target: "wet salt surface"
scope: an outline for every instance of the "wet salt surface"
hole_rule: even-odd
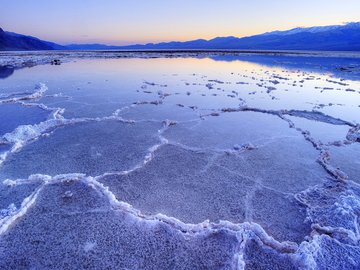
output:
[[[20,151],[11,155],[3,164],[0,174],[2,179],[11,178],[25,178],[32,174],[40,174],[53,175],[80,172],[89,175],[100,175],[107,172],[118,171],[122,171],[135,166],[143,160],[147,153],[149,148],[155,144],[160,142],[157,137],[157,131],[162,125],[158,123],[125,123],[118,121],[109,121],[91,122],[74,125],[57,129],[51,135],[39,139],[35,142],[26,146]]]
[[[7,133],[11,132],[21,125],[30,125],[39,123],[45,121],[49,115],[49,112],[40,108],[36,107],[29,107],[13,104],[2,104],[0,107],[0,117],[2,120],[0,123],[0,135],[3,135]]]
[[[80,57],[101,58],[92,60],[76,59],[76,55],[56,55],[66,62],[59,66],[40,65],[20,70],[21,60],[30,58],[37,64],[44,64],[51,55],[9,56],[0,61],[10,61],[12,56],[17,68],[0,80],[0,113],[1,117],[0,130],[0,269],[29,268],[57,268],[204,269],[359,269],[360,256],[358,216],[360,212],[359,162],[360,82],[357,71],[360,61],[355,56],[336,59],[304,56],[210,55],[177,55],[170,59],[161,55],[154,59],[143,53],[139,58],[105,59],[94,54]]]
[[[359,179],[360,171],[360,147],[359,143],[355,144],[349,145],[342,147],[340,147],[332,146],[330,150],[331,154],[331,160],[334,165],[340,168],[345,172],[346,172],[349,178],[350,179],[358,183],[360,182],[360,177]]]

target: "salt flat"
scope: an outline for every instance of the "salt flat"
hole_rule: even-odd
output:
[[[303,53],[177,52],[35,52],[30,52],[1,53],[0,64],[7,67],[0,85],[0,269],[104,269],[109,268],[132,269],[266,269],[269,264],[275,269],[360,269],[359,225],[360,201],[359,171],[360,111],[360,58],[355,54]],[[62,65],[49,65],[52,59],[59,59]]]

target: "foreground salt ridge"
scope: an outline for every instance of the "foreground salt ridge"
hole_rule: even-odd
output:
[[[233,255],[234,259],[233,264],[235,269],[243,269],[246,263],[241,260],[243,251],[240,247],[245,245],[246,240],[253,237],[253,234],[261,240],[263,244],[279,252],[287,254],[294,254],[294,261],[300,261],[300,257],[296,255],[298,244],[291,242],[279,242],[267,234],[263,228],[259,224],[246,222],[239,224],[235,224],[228,221],[221,221],[218,223],[214,223],[207,220],[201,223],[195,224],[187,224],[173,217],[169,217],[163,214],[149,215],[142,214],[140,210],[136,209],[126,202],[119,201],[113,193],[104,185],[98,181],[102,177],[94,177],[74,173],[76,174],[58,175],[53,177],[46,175],[32,175],[27,179],[5,180],[3,184],[11,185],[26,184],[33,181],[42,181],[43,183],[34,193],[24,200],[20,209],[2,220],[0,224],[0,236],[8,231],[13,223],[17,222],[17,219],[26,214],[30,207],[34,204],[39,193],[43,190],[44,186],[56,183],[61,183],[69,181],[80,181],[93,188],[106,197],[114,211],[121,211],[127,213],[135,218],[149,223],[156,222],[162,222],[185,234],[195,237],[199,234],[208,233],[222,229],[226,229],[231,234],[235,234],[239,240],[239,251]]]
[[[20,209],[14,209],[11,214],[6,216],[1,219],[0,220],[0,236],[7,232],[14,223],[20,218],[24,215],[26,214],[29,209],[36,201],[36,199],[38,195],[42,189],[38,188],[35,192],[28,197],[24,199],[21,205]],[[12,181],[6,181],[9,183]]]
[[[31,93],[27,92],[10,94],[3,97],[0,97],[0,104],[5,103],[16,103],[24,101],[33,100],[38,100],[42,97],[43,97],[48,88],[44,83],[40,83],[35,87],[35,91]]]
[[[118,201],[113,193],[105,186],[98,181],[104,176],[98,176],[92,177],[79,174],[65,175],[53,176],[35,175],[28,178],[30,179],[6,180],[4,184],[14,185],[42,179],[47,185],[55,182],[64,181],[74,178],[79,181],[82,181],[102,192],[108,198],[114,209],[120,209],[129,213],[136,217],[151,221],[158,221],[168,223],[176,229],[188,233],[198,233],[206,229],[211,230],[220,228],[225,228],[244,233],[244,227],[251,231],[261,231],[257,232],[264,243],[281,252],[289,252],[294,254],[298,254],[299,250],[311,249],[309,245],[316,246],[316,241],[322,235],[329,235],[346,242],[355,243],[359,240],[358,234],[350,231],[345,231],[340,228],[325,227],[314,224],[313,226],[314,234],[311,241],[300,244],[300,247],[293,243],[279,243],[268,235],[262,228],[258,228],[256,224],[233,224],[225,221],[218,224],[214,223],[205,222],[198,224],[186,224],[176,219],[162,215],[148,216],[141,214],[141,212],[125,202]],[[90,121],[100,121],[114,119],[134,124],[135,120],[127,120],[121,117],[122,108],[110,116],[101,118],[88,118],[68,119],[62,118],[63,110],[57,109],[49,118],[49,120],[39,124],[17,129],[13,132],[5,135],[3,138],[6,142],[14,145],[12,151],[18,151],[27,144],[50,132],[58,127],[70,124],[75,124]],[[331,167],[331,163],[326,150],[323,145],[314,139],[308,131],[299,129],[304,136],[316,149],[320,151],[320,160],[328,169],[329,174],[342,181],[346,181],[346,176],[341,172]],[[157,149],[170,142],[163,136],[164,130],[177,123],[169,120],[164,122],[164,127],[159,132],[160,143],[155,145],[149,149],[148,153],[145,157],[143,163],[127,171],[119,172],[119,174],[126,174],[144,166],[151,161]],[[16,220],[27,212],[29,208],[36,200],[37,192],[24,200],[24,206],[12,217],[15,219],[8,219],[4,231],[7,231]],[[357,139],[358,125],[340,119],[324,116],[324,121],[333,123],[340,120],[341,123],[349,126],[351,131],[349,131],[350,137],[355,139],[349,140],[349,143],[355,143]],[[253,108],[253,112],[273,114],[288,122],[290,127],[296,128],[295,125],[286,119],[286,111],[269,111]],[[241,261],[241,252],[233,256],[239,268],[244,267],[245,263]],[[312,112],[300,112],[295,113],[299,115],[305,115],[304,118],[310,117]],[[158,105],[164,101],[164,97],[157,101],[151,102],[147,104]],[[212,115],[201,115],[200,119],[204,119]],[[305,254],[306,260],[311,260],[311,255]],[[224,109],[221,113],[231,112],[231,110]],[[304,264],[307,268],[311,268],[309,263]],[[138,102],[136,105],[146,104],[147,103]],[[234,112],[240,109],[233,109]],[[19,102],[19,100],[14,100],[14,102]],[[229,148],[229,152],[234,151]],[[35,95],[34,99],[39,98]],[[349,179],[347,182],[352,183]]]
[[[26,214],[30,207],[34,204],[39,193],[43,190],[44,186],[59,183],[65,183],[69,181],[80,181],[94,189],[100,194],[106,198],[114,211],[121,211],[130,215],[135,218],[149,223],[156,222],[162,222],[169,225],[172,228],[192,237],[196,237],[199,234],[209,233],[216,230],[225,229],[228,233],[236,235],[239,240],[239,247],[238,252],[233,255],[234,260],[233,264],[235,269],[243,269],[245,262],[241,259],[244,251],[241,247],[245,245],[246,241],[256,236],[265,245],[281,253],[290,254],[293,260],[295,265],[302,269],[317,269],[316,264],[312,256],[319,252],[317,243],[322,235],[333,238],[350,245],[358,245],[360,238],[359,230],[355,233],[342,228],[325,227],[318,224],[312,224],[313,231],[308,240],[301,243],[300,246],[292,242],[279,242],[267,234],[261,226],[255,223],[243,222],[245,223],[235,224],[228,221],[222,221],[215,223],[207,221],[197,224],[186,224],[175,218],[161,214],[151,215],[146,215],[126,202],[119,201],[113,193],[106,186],[99,182],[103,176],[97,177],[93,177],[82,174],[68,174],[55,176],[41,175],[31,175],[28,179],[6,180],[4,184],[11,185],[26,184],[33,181],[42,181],[43,183],[34,193],[24,200],[20,209],[0,222],[0,235],[5,233],[18,218]],[[349,206],[343,203],[343,206],[340,205],[336,206],[344,211],[349,211]],[[359,200],[358,205],[360,206]]]

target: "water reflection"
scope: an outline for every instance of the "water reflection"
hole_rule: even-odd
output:
[[[9,66],[0,66],[0,79],[5,79],[11,76],[12,75],[13,75],[15,69],[13,67]]]
[[[259,55],[243,55],[220,55],[209,57],[215,61],[227,61],[225,62],[244,61],[251,62],[269,67],[270,68],[277,67],[291,69],[300,69],[308,71],[321,72],[326,72],[338,77],[343,77],[351,79],[360,79],[360,57],[330,57],[332,56],[325,57],[321,57],[289,55],[265,55],[267,54]]]
[[[155,58],[170,64],[169,58],[200,60],[210,59],[217,62],[247,62],[261,65],[268,68],[272,68],[276,67],[290,69],[300,69],[313,72],[328,73],[339,78],[343,78],[360,80],[360,54],[355,52],[292,52],[288,53],[280,52],[220,52],[172,52],[151,52],[142,54],[121,52],[109,52],[103,53],[97,53],[89,52],[84,56],[75,52],[68,52],[62,55],[53,54],[49,55],[43,54],[38,55],[34,52],[27,52],[23,57],[23,61],[20,65],[13,63],[17,67],[29,67],[36,66],[36,63],[40,64],[51,63],[57,56],[63,63],[87,58],[100,61],[104,58],[112,59],[121,58],[130,58],[134,60],[139,58],[151,60]],[[15,67],[11,67],[12,63],[4,61],[5,65],[0,67],[0,79],[4,79],[12,75]],[[32,60],[25,61],[29,57],[33,57]],[[40,60],[44,57],[45,63]],[[19,60],[18,55],[13,55]],[[40,61],[35,61],[33,60],[39,58]]]
[[[44,82],[48,88],[47,95],[41,101],[48,106],[65,108],[65,117],[85,117],[106,116],[120,108],[137,102],[158,104],[159,97],[165,97],[162,104],[195,108],[202,114],[206,111],[216,111],[225,108],[236,108],[246,106],[268,110],[316,110],[344,120],[359,122],[359,110],[360,78],[356,71],[360,63],[360,58],[341,58],[321,57],[257,55],[227,56],[213,58],[155,58],[149,59],[131,58],[78,60],[64,63],[60,66],[50,65],[40,65],[27,69],[18,69],[16,73],[0,83],[1,95],[5,96],[31,90],[37,83]],[[344,71],[344,67],[350,68],[351,72]]]

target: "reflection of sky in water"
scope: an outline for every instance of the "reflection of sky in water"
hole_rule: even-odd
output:
[[[16,70],[13,75],[0,81],[1,94],[30,91],[36,83],[43,82],[49,87],[47,95],[60,94],[56,98],[48,97],[43,98],[43,102],[48,105],[65,107],[67,116],[107,115],[124,105],[137,101],[151,101],[157,99],[159,93],[169,94],[163,102],[170,104],[180,104],[206,110],[217,110],[229,107],[233,108],[245,104],[251,107],[279,110],[279,109],[318,110],[336,117],[358,122],[360,81],[341,78],[337,69],[332,68],[333,62],[328,58],[324,58],[324,64],[319,67],[319,58],[285,57],[245,56],[241,57],[214,59],[179,58],[88,60],[80,60],[56,66],[44,65]],[[341,58],[338,62],[351,65],[355,60]],[[303,62],[304,70],[299,67]],[[343,72],[344,76],[349,77],[347,73]],[[315,62],[311,66],[311,58]]]

